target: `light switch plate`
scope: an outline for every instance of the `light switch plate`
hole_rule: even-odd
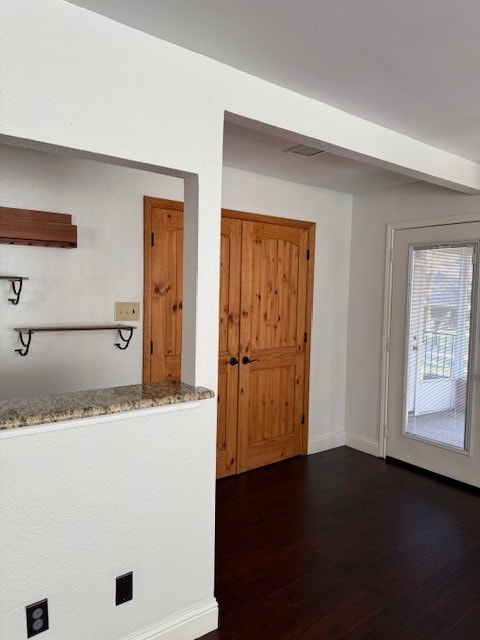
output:
[[[115,313],[114,317],[115,321],[136,321],[140,320],[140,302],[115,302]]]

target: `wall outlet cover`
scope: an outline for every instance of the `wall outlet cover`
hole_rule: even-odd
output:
[[[117,606],[133,599],[133,571],[119,576],[116,579],[116,604]]]
[[[43,600],[26,606],[27,637],[30,638],[35,636],[49,629],[48,612],[48,603],[47,598]]]

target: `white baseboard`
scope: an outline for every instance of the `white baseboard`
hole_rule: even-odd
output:
[[[178,615],[168,619],[155,626],[124,638],[124,640],[194,640],[218,628],[218,604],[214,597],[212,599],[191,609],[184,611]]]
[[[349,447],[371,455],[379,458],[379,442],[365,437],[346,433],[345,436],[345,444]]]
[[[315,437],[310,439],[308,443],[308,453],[309,455],[346,445],[345,444],[345,434],[344,430]]]

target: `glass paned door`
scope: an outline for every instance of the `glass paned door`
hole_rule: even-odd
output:
[[[404,432],[409,435],[430,440],[464,450],[468,448],[468,426],[467,413],[470,371],[472,308],[474,266],[476,262],[476,244],[471,244],[448,246],[411,246],[409,262],[409,293],[407,353],[407,394],[404,418]]]
[[[478,334],[479,297],[478,270],[480,234],[480,222],[396,230],[393,268],[388,391],[387,404],[387,455],[480,487],[480,388]]]

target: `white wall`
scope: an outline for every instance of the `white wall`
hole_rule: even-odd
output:
[[[225,167],[223,174],[222,207],[316,222],[316,234],[313,311],[311,343],[310,404],[309,411],[309,454],[344,444],[346,365],[346,349],[352,196],[275,179]]]
[[[384,269],[387,223],[405,220],[418,220],[480,212],[480,197],[463,195],[447,190],[420,183],[354,196],[353,204],[348,330],[346,427],[347,443],[374,455],[378,454],[380,410]]]
[[[142,382],[142,322],[134,323],[138,327],[127,350],[122,351],[113,346],[118,337],[116,331],[33,334],[29,356],[23,358],[13,350],[22,345],[12,328],[21,326],[110,324],[114,322],[114,301],[143,301],[143,195],[155,195],[183,201],[183,180],[137,170],[5,146],[0,146],[0,171],[2,178],[0,205],[73,214],[73,223],[78,226],[78,249],[67,249],[6,245],[0,245],[0,275],[20,275],[26,277],[19,305],[15,306],[7,301],[11,290],[10,283],[0,280],[0,361],[0,399],[47,393],[55,393],[138,383]]]
[[[204,400],[186,411],[181,405],[35,427],[0,432],[0,637],[4,640],[26,639],[25,606],[48,597],[50,628],[44,637],[53,640],[139,640],[138,632],[145,631],[142,640],[191,640],[217,627],[217,606],[213,597],[214,545],[215,431],[213,427],[217,400]],[[115,578],[133,570],[133,600],[115,607]]]

